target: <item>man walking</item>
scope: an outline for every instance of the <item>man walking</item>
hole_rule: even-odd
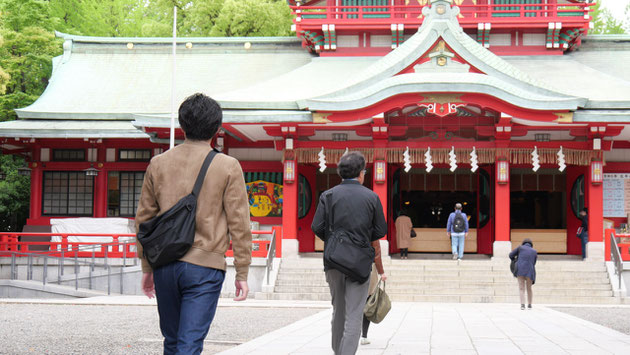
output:
[[[455,207],[455,211],[450,214],[447,223],[447,234],[451,239],[453,259],[462,260],[464,253],[465,239],[468,235],[469,227],[468,220],[466,214],[462,212],[462,203],[456,203]]]
[[[226,270],[225,254],[231,239],[234,253],[234,264],[236,271],[236,301],[245,300],[248,293],[247,277],[251,258],[251,233],[249,221],[249,208],[243,174],[238,161],[224,154],[217,154],[209,167],[197,201],[195,237],[193,245],[181,259],[153,270],[143,256],[141,243],[137,243],[138,254],[142,261],[142,291],[150,298],[156,295],[161,331],[164,337],[164,354],[201,354],[203,343],[215,313]],[[221,108],[214,100],[202,94],[196,94],[187,98],[179,107],[179,123],[186,136],[185,142],[153,158],[146,171],[135,221],[137,230],[140,224],[166,211],[191,192],[202,163],[212,148],[209,143],[220,127],[222,119]]]
[[[326,191],[321,195],[311,228],[318,237],[326,242],[327,220],[326,212],[328,208],[332,216],[333,230],[342,229],[350,236],[376,245],[387,232],[387,225],[379,197],[371,190],[363,186],[365,174],[365,157],[359,152],[350,152],[342,156],[338,164],[338,173],[343,180],[341,184]],[[354,281],[340,271],[331,267],[325,263],[324,268],[331,293],[333,310],[332,325],[332,349],[336,355],[351,355],[356,353],[360,337],[363,311],[368,293],[369,281],[361,283]],[[384,272],[380,278],[386,279]],[[329,200],[332,206],[326,206]],[[327,198],[332,193],[331,199]]]

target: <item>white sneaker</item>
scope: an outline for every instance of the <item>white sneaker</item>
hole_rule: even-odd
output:
[[[366,338],[362,337],[360,343],[362,345],[366,345],[370,344],[370,341]]]
[[[459,257],[458,256],[457,254],[453,254],[453,255],[452,259],[455,260]]]

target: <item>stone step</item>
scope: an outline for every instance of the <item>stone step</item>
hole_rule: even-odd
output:
[[[505,268],[498,270],[481,270],[459,269],[434,270],[414,269],[410,268],[406,269],[391,269],[385,268],[385,272],[391,275],[418,275],[427,274],[439,276],[458,275],[468,276],[471,275],[511,275],[510,268]],[[573,270],[569,271],[547,270],[542,270],[536,267],[536,273],[542,275],[584,275],[607,274],[607,270]],[[283,273],[290,274],[316,274],[324,272],[324,267],[323,267],[309,269],[295,268],[296,269],[281,267]]]
[[[494,287],[476,288],[441,288],[437,287],[429,288],[408,288],[404,289],[398,288],[397,289],[387,288],[388,295],[395,295],[400,294],[405,295],[409,294],[420,295],[451,295],[455,294],[462,295],[480,295],[501,296],[518,295],[518,289],[515,285],[511,287],[502,287],[498,288]],[[609,297],[613,296],[612,290],[572,289],[560,289],[534,288],[534,295],[572,296],[579,296],[584,297],[588,296]],[[325,286],[276,286],[274,292],[279,293],[329,293],[329,288]]]
[[[514,281],[514,277],[510,275],[497,276],[487,275],[474,275],[462,277],[455,275],[445,275],[441,276],[427,275],[400,276],[394,275],[390,275],[389,281],[393,283],[404,282],[404,283],[419,282],[442,282],[446,283],[464,280],[471,282],[507,282]],[[565,283],[574,284],[578,278],[579,282],[585,284],[609,282],[607,275],[587,276],[581,276],[564,275],[551,275],[537,276],[537,282],[550,282],[563,284]],[[281,271],[278,276],[278,281],[291,280],[304,280],[305,282],[318,281],[325,281],[325,276],[323,272],[310,274],[290,273],[286,273]]]
[[[400,266],[407,267],[413,266],[440,267],[446,267],[455,265],[475,267],[480,268],[497,267],[511,263],[509,259],[495,260],[463,260],[459,261],[453,260],[399,260],[387,258],[383,260],[383,265],[387,266],[396,267]],[[593,261],[571,260],[572,261],[542,260],[538,260],[535,266],[544,268],[548,267],[556,270],[590,268],[604,267],[603,262]],[[302,258],[304,259],[282,259],[282,265],[290,267],[299,266],[309,267],[323,265],[323,259]]]
[[[456,272],[479,273],[509,273],[510,271],[509,265],[503,265],[499,267],[485,268],[477,268],[470,266],[453,266],[441,268],[436,268],[425,266],[413,266],[405,267],[401,266],[393,267],[384,266],[385,272],[392,274],[395,273],[420,273],[424,272],[437,273],[451,273]],[[604,273],[606,272],[606,268],[602,266],[597,268],[588,268],[565,270],[560,270],[549,268],[536,267],[536,271],[543,274],[550,273],[586,273],[590,274],[599,272]],[[319,264],[315,267],[289,267],[282,265],[282,270],[288,272],[311,273],[323,271],[325,266]]]
[[[432,269],[416,268],[384,268],[387,273],[392,274],[409,274],[428,273],[436,275],[457,273],[468,274],[511,274],[508,266],[503,268],[494,270],[476,270],[465,268]],[[608,273],[606,269],[568,270],[548,270],[536,268],[537,273],[544,274],[565,274],[563,273],[574,274],[576,273],[585,274]],[[325,267],[321,266],[316,268],[289,268],[282,266],[283,272],[290,273],[301,273],[305,274],[323,272]]]
[[[501,287],[513,287],[516,283],[515,279],[508,282],[481,282],[459,281],[455,281],[448,283],[440,281],[425,282],[404,284],[388,282],[387,289],[394,289],[408,288],[412,287],[417,288],[444,287],[448,285],[449,287],[470,288]],[[606,280],[600,283],[582,284],[570,283],[562,284],[551,282],[538,282],[533,286],[537,289],[580,289],[603,290],[609,290],[611,287],[609,280]],[[276,286],[307,287],[328,287],[326,280],[304,282],[303,280],[280,280],[276,282]]]
[[[509,271],[509,262],[505,260],[467,260],[459,262],[451,260],[407,260],[385,259],[384,264],[388,277],[387,291],[393,301],[435,302],[500,302],[519,303],[517,281]],[[534,288],[535,303],[586,303],[615,304],[620,302],[614,297],[605,264],[601,262],[559,261],[546,260],[537,262],[537,282]],[[317,258],[287,259],[283,260],[273,293],[255,295],[263,299],[310,300],[326,301],[330,300],[329,288],[325,280],[322,260]]]
[[[433,295],[391,294],[390,299],[395,302],[427,302],[450,303],[514,303],[516,308],[520,302],[518,295],[508,296],[464,295]],[[583,297],[575,296],[568,296],[566,297],[537,295],[534,293],[534,308],[536,304],[621,304],[628,303],[628,301],[615,297],[599,297],[587,296]],[[255,295],[255,299],[284,300],[299,300],[322,301],[330,301],[330,294],[284,293],[259,293]]]

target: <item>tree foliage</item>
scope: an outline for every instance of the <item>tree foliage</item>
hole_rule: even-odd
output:
[[[621,34],[630,33],[630,1],[626,6],[624,12],[623,21],[618,20],[609,9],[601,6],[602,2],[597,2],[591,15],[594,19],[592,21],[594,28],[588,32],[591,34]]]
[[[16,118],[13,109],[30,105],[39,97],[46,87],[52,71],[52,57],[61,54],[61,41],[55,38],[52,31],[57,21],[49,16],[48,2],[32,0],[0,0],[0,11],[2,18],[0,22],[0,36],[2,40],[2,46],[0,46],[0,92],[4,92],[0,97],[0,122]]]
[[[286,3],[273,0],[225,0],[223,7],[216,20],[215,24],[210,32],[210,36],[239,36],[243,37],[252,36],[268,36],[269,33],[285,36],[289,35],[292,21],[290,11]]]
[[[141,37],[167,37],[172,35],[173,7],[178,7],[177,26],[178,36],[184,37],[199,36],[289,36],[292,18],[287,2],[280,0],[194,0],[189,1],[171,0],[50,0],[51,15],[58,24],[56,29],[62,32],[90,36]]]
[[[23,163],[23,159],[5,155],[0,155],[0,172],[5,175],[4,179],[0,180],[0,231],[21,231],[21,227],[25,224],[29,211],[30,180],[28,176],[20,176],[17,170]]]

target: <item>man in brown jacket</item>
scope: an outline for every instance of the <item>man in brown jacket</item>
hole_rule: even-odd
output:
[[[217,154],[208,169],[197,203],[195,236],[193,246],[181,259],[153,270],[142,256],[142,246],[137,242],[138,253],[142,262],[142,290],[150,298],[156,295],[161,329],[164,339],[164,354],[199,354],[215,313],[225,275],[226,265],[225,256],[231,237],[234,254],[234,264],[236,271],[236,301],[245,300],[248,293],[247,275],[251,259],[251,234],[249,220],[249,208],[242,169],[238,161],[224,154]],[[205,158],[212,148],[209,143],[220,127],[222,119],[221,108],[214,100],[202,94],[196,94],[187,98],[179,107],[179,123],[186,136],[185,142],[153,158],[146,172],[136,217],[136,229],[142,223],[166,211],[191,192],[196,178]]]

